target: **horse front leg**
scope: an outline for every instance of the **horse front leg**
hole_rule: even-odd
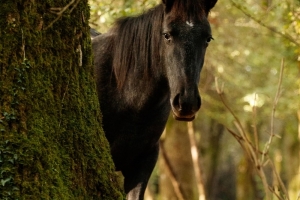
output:
[[[156,163],[158,155],[159,148],[158,143],[157,145],[144,154],[140,157],[135,160],[127,169],[122,170],[122,171],[124,178],[124,188],[127,195],[127,200],[143,200],[144,198],[145,189],[146,189],[148,181]]]

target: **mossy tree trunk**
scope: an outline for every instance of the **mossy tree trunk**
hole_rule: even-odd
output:
[[[0,11],[0,138],[0,199],[122,199],[122,193],[115,180],[114,169],[108,146],[101,127],[101,117],[95,89],[95,83],[93,79],[93,72],[88,23],[89,15],[89,8],[86,0],[7,0],[0,3]]]

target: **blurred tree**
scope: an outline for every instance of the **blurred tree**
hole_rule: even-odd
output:
[[[200,90],[203,103],[197,118],[194,122],[197,135],[201,142],[199,146],[203,157],[203,169],[205,180],[207,199],[211,200],[218,199],[248,199],[252,198],[263,199],[264,194],[261,181],[255,173],[251,162],[236,140],[228,133],[227,128],[237,131],[235,120],[231,114],[227,112],[220,100],[216,91],[215,76],[219,79],[220,84],[224,84],[224,92],[226,100],[238,117],[247,133],[248,137],[254,140],[254,126],[258,131],[259,148],[263,150],[269,138],[271,129],[282,138],[273,138],[269,151],[269,154],[289,191],[290,199],[297,199],[300,186],[300,103],[299,99],[300,91],[300,0],[265,0],[261,1],[249,0],[234,0],[229,1],[219,1],[210,14],[210,18],[214,40],[207,49],[206,62],[201,75]],[[92,11],[92,24],[104,33],[117,17],[137,14],[159,2],[154,0],[128,1],[121,0],[107,1],[100,1],[101,6],[97,7],[97,0],[90,0]],[[171,120],[167,130],[165,141],[166,149],[174,149],[174,143],[166,141],[181,141],[184,145],[186,124],[174,122]],[[284,58],[284,71],[279,102],[276,107],[273,128],[270,124],[274,102],[274,97],[277,91],[281,62]],[[180,163],[180,158],[173,154],[179,154],[178,151],[168,150],[168,155],[176,160],[170,162]],[[272,173],[267,173],[268,180],[276,186],[276,181],[272,181],[274,176]],[[159,169],[156,176],[164,169]],[[252,112],[255,104],[256,112]],[[158,188],[164,188],[163,184]],[[162,174],[161,179],[166,175]]]
[[[95,0],[89,0],[89,2],[91,9],[91,13],[90,26],[100,31],[101,32],[106,32],[113,23],[117,18],[131,15],[135,15],[140,13],[148,9],[153,7],[161,1],[157,0],[140,0],[136,1],[130,0],[111,0],[103,1]]]
[[[173,119],[169,119],[169,123],[165,133],[161,140],[162,140],[161,146],[161,154],[165,154],[166,158],[161,155],[159,160],[160,178],[159,182],[160,194],[160,198],[163,200],[177,200],[181,195],[183,199],[195,200],[198,199],[195,176],[190,150],[190,143],[189,138],[187,132],[187,127],[185,122],[177,122]],[[170,172],[167,171],[172,171],[176,182],[178,182],[178,191],[174,191],[174,180],[170,181]],[[166,163],[166,159],[168,160]]]
[[[299,35],[291,28],[291,24],[296,23],[285,16],[294,15],[300,2],[293,1],[269,1],[265,2],[249,1],[235,1],[230,3],[226,2],[219,2],[211,14],[215,41],[209,48],[207,57],[206,69],[212,76],[219,77],[225,85],[224,90],[227,101],[231,107],[239,117],[247,131],[249,137],[253,138],[253,129],[255,125],[259,134],[259,147],[263,148],[268,139],[271,128],[270,123],[274,97],[277,89],[281,59],[285,59],[284,79],[281,86],[283,91],[276,109],[274,129],[276,134],[280,135],[282,139],[275,139],[271,145],[270,154],[278,164],[278,170],[287,186],[299,171],[299,139],[297,139],[297,121],[296,114],[299,109],[299,73],[297,61],[299,45]],[[237,173],[237,187],[252,188],[260,187],[261,183],[255,178],[253,182],[249,177],[255,177],[251,170],[245,170],[249,174]],[[235,167],[243,169],[249,169],[251,163],[245,162],[241,151],[237,151],[236,143],[226,147],[232,149],[228,153],[234,153]],[[205,109],[203,114],[215,118],[227,127],[235,129],[232,125],[233,118],[227,113],[212,112]],[[209,109],[220,106],[212,100],[216,97],[204,93],[204,104],[210,105]],[[254,100],[257,104],[257,114],[252,112]],[[237,199],[247,199],[251,193],[247,193]],[[250,176],[246,179],[240,179],[240,175]],[[300,192],[291,188],[290,194]],[[215,84],[210,84],[211,90],[215,90]],[[221,156],[225,156],[226,151],[222,151]],[[256,196],[262,191],[257,190]],[[253,98],[256,93],[257,99]],[[228,154],[227,158],[233,156]],[[298,189],[300,184],[298,180]]]
[[[114,167],[109,152],[109,147],[101,127],[101,117],[93,79],[93,72],[88,21],[89,17],[89,9],[87,1],[47,1],[33,1],[29,0],[21,1],[12,0],[1,2],[0,10],[0,135],[0,199],[123,199],[122,192],[115,180]]]

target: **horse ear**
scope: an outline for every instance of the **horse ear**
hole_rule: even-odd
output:
[[[205,5],[205,11],[207,15],[210,11],[215,5],[218,0],[202,0],[204,5]]]
[[[174,0],[162,0],[163,5],[164,3],[165,11],[166,13],[170,12],[174,2]]]

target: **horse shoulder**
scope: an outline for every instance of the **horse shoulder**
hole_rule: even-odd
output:
[[[92,38],[92,48],[95,62],[105,59],[112,57],[112,52],[114,40],[114,36],[113,34],[105,33]],[[96,63],[95,64],[96,66]]]

